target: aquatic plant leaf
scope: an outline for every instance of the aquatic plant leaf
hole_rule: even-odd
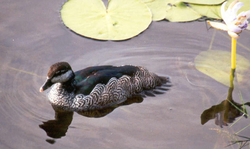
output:
[[[200,18],[202,16],[195,11],[186,5],[182,2],[177,2],[172,0],[172,3],[169,3],[168,8],[167,6],[166,19],[172,22],[183,22],[192,21]]]
[[[213,50],[207,50],[209,51],[204,51],[202,52],[196,57],[194,62],[195,64],[196,69],[205,74],[209,76],[219,82],[227,86],[230,86],[230,82],[231,64],[231,53],[227,51]],[[236,57],[236,64],[237,72],[236,70],[237,75],[237,79],[239,83],[243,82],[244,74],[250,67],[250,63],[247,59],[242,56],[237,54]]]
[[[143,2],[149,7],[152,13],[153,17],[153,21],[159,21],[165,19],[166,13],[167,4],[167,0],[140,0]]]
[[[219,19],[223,18],[221,16],[221,5],[203,5],[193,4],[189,4],[191,8],[203,16],[205,16],[209,18]]]
[[[182,2],[190,3],[194,4],[207,5],[216,5],[221,4],[226,0],[182,0]]]
[[[221,14],[221,4],[217,5],[203,5],[196,3],[198,4],[191,4],[190,2],[189,6],[203,16],[205,16],[209,18],[220,19],[222,19]],[[239,9],[238,14],[243,11],[248,11],[250,7],[250,1],[248,0],[241,0],[239,1],[244,3],[243,7],[240,8],[242,9]],[[234,1],[236,0],[228,0],[226,6],[226,10],[230,4]]]
[[[61,10],[61,16],[64,23],[70,29],[78,34],[91,38],[102,40],[123,40],[131,38],[137,35],[143,31],[148,28],[152,20],[152,14],[148,7],[144,3],[139,0],[110,0],[106,9],[102,0],[68,0],[63,6]]]

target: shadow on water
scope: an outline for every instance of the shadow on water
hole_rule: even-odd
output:
[[[56,142],[55,139],[59,139],[62,137],[66,136],[67,131],[73,119],[73,116],[74,112],[72,112],[62,111],[61,109],[57,109],[53,107],[53,108],[55,112],[55,118],[51,120],[46,121],[39,125],[40,128],[44,130],[47,134],[47,136],[51,137],[50,139],[46,139],[47,143],[53,144]],[[164,85],[161,87],[157,87],[157,88],[153,90],[145,91],[139,94],[127,99],[126,101],[120,104],[109,107],[103,109],[86,111],[77,111],[78,114],[86,117],[93,118],[100,118],[105,116],[109,114],[115,109],[121,106],[124,106],[129,105],[135,103],[139,103],[143,102],[143,97],[150,96],[154,97],[157,94],[163,94],[165,90],[166,91],[170,89],[166,88],[166,87],[170,87],[173,85]]]

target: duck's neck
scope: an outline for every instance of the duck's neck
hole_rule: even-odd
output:
[[[75,84],[74,86],[75,82],[75,79],[73,79],[75,78],[71,79],[66,82],[60,83],[60,88],[64,90],[69,93],[71,93],[75,91]]]
[[[75,96],[75,90],[74,83],[74,79],[71,80],[63,83],[58,83],[54,84],[54,85],[50,91],[48,95],[49,100],[53,106],[64,109],[65,110],[69,110],[74,100]]]

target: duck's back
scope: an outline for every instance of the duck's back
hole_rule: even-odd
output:
[[[89,67],[79,71],[75,72],[75,78],[76,82],[77,92],[86,95],[90,94],[90,93],[97,84],[105,84],[105,85],[109,82],[111,78],[116,77],[114,78],[118,79],[125,75],[128,76],[133,77],[136,73],[136,72],[140,71],[140,68],[135,66],[125,65],[127,66],[118,66],[120,67],[112,66],[99,66]]]

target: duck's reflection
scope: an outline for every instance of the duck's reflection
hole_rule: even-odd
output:
[[[110,113],[116,108],[120,106],[129,105],[135,103],[141,103],[143,100],[142,96],[132,96],[134,97],[130,98],[123,103],[122,103],[118,105],[103,109],[98,110],[84,111],[76,112],[79,114],[86,117],[91,117],[98,118],[103,117],[109,114]]]
[[[55,139],[57,139],[62,137],[66,135],[67,130],[71,123],[73,118],[73,113],[75,112],[66,112],[59,109],[55,109],[54,107],[55,113],[55,119],[46,121],[47,122],[42,122],[44,123],[38,126],[45,131],[49,137],[53,138],[53,139],[47,139],[46,141],[51,144],[55,143],[55,140],[52,140]],[[143,101],[143,97],[138,95],[139,96],[133,96],[133,97],[126,100],[125,102],[118,105],[114,106],[99,110],[85,111],[76,112],[79,114],[86,117],[91,117],[98,118],[103,117],[110,113],[116,108],[120,106],[127,105],[135,103],[140,103]]]
[[[55,119],[44,122],[42,123],[44,124],[39,125],[39,127],[46,131],[47,135],[48,136],[52,138],[60,138],[66,135],[66,133],[70,124],[71,124],[73,117],[73,112],[69,112],[55,111]]]
[[[246,114],[245,108],[244,110],[243,105],[247,105],[250,106],[250,102],[249,102],[242,104],[238,103],[234,101],[232,95],[234,88],[233,82],[235,70],[231,70],[230,83],[230,87],[229,87],[227,99],[221,102],[220,104],[212,106],[211,108],[205,110],[201,115],[201,124],[203,125],[207,122],[212,119],[215,119],[215,124],[221,127],[229,125],[227,124],[229,123],[233,123],[236,118],[243,115],[245,112]],[[247,116],[245,115],[243,116],[247,118]],[[244,112],[241,112],[242,111]]]

